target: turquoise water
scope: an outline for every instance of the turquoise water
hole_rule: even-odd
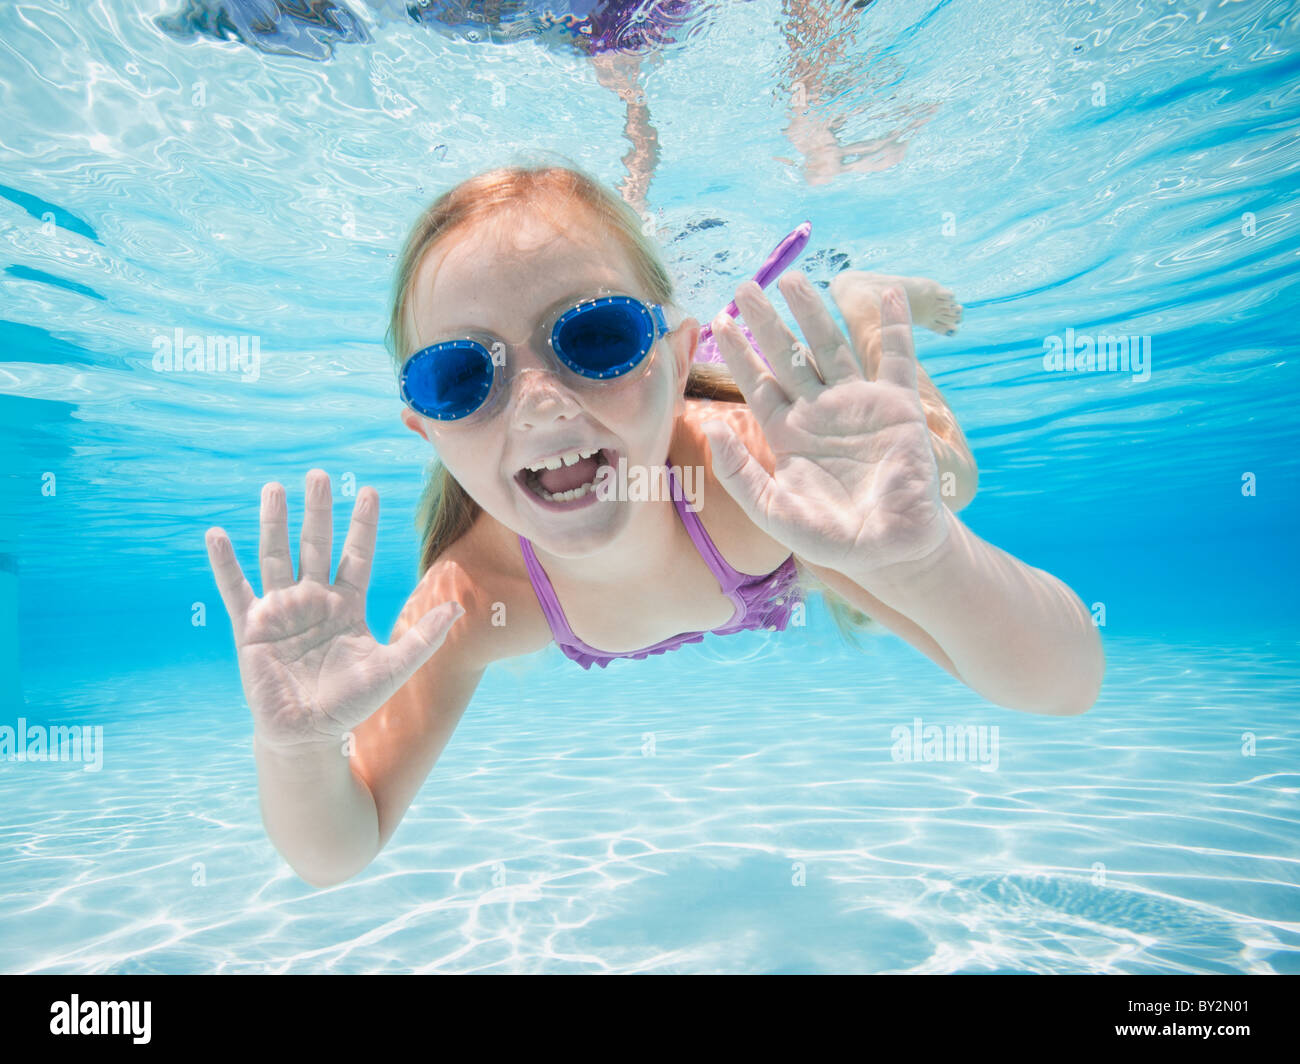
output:
[[[939,278],[967,308],[957,337],[918,336],[918,354],[961,420],[981,468],[980,494],[961,518],[984,539],[1057,575],[1104,613],[1108,674],[1099,702],[1081,718],[1043,718],[993,707],[892,636],[845,647],[819,607],[805,629],[738,635],[586,674],[555,649],[492,669],[389,847],[351,883],[320,891],[303,884],[277,855],[260,825],[249,723],[225,615],[207,567],[202,532],[220,524],[254,573],[258,490],[267,479],[287,484],[296,529],[306,469],[326,468],[337,490],[336,525],[351,511],[345,478],[379,488],[383,513],[368,616],[385,635],[413,584],[424,443],[402,428],[382,337],[393,258],[412,218],[441,189],[516,150],[558,152],[615,186],[624,178],[624,106],[578,54],[537,41],[475,45],[403,20],[399,4],[350,4],[367,30],[303,56],[162,30],[154,19],[180,4],[27,5],[0,10],[0,231],[4,235],[0,593],[5,711],[0,723],[102,726],[102,766],[0,760],[0,971],[897,971],[1300,972],[1300,730],[1297,726],[1295,338],[1300,32],[1290,3],[874,3],[824,49],[822,108],[844,144],[870,140],[869,165],[814,184],[784,130],[810,43],[792,56],[780,3],[760,1],[702,13],[641,75],[660,153],[647,204],[686,307],[703,321],[798,220],[815,226],[801,269],[823,283],[841,266]],[[154,338],[175,331],[258,337],[259,379],[154,370]],[[1044,347],[1066,334],[1150,337],[1150,373],[1047,371]],[[902,760],[898,735],[933,725],[997,729],[994,760]]]

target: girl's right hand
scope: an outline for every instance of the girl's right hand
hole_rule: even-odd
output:
[[[380,708],[442,644],[451,625],[465,611],[458,602],[443,603],[428,612],[393,644],[378,643],[365,624],[365,600],[377,532],[378,493],[368,486],[358,493],[334,584],[330,583],[332,536],[332,499],[328,474],[316,468],[307,474],[306,504],[300,542],[299,576],[295,582],[289,544],[285,492],[279,483],[264,484],[261,498],[260,565],[264,595],[256,597],[241,569],[225,531],[215,526],[205,534],[210,563],[232,623],[244,692],[253,714],[256,736],[267,745],[286,750],[309,743],[336,742]]]

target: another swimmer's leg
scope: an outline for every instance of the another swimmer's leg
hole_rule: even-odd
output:
[[[603,86],[617,93],[626,105],[625,135],[633,146],[621,160],[627,169],[627,176],[619,186],[620,194],[638,214],[645,216],[649,185],[660,156],[657,132],[651,122],[645,95],[639,84],[640,57],[632,54],[610,52],[591,55],[598,82]]]

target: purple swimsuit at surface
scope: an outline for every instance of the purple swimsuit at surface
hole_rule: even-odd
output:
[[[723,559],[704,528],[697,513],[688,508],[674,470],[668,465],[673,503],[695,546],[717,579],[721,588],[736,604],[736,611],[726,624],[710,631],[720,635],[755,629],[785,630],[796,601],[800,601],[793,553],[775,570],[765,576],[739,573]],[[601,651],[583,642],[572,632],[550,582],[527,539],[518,536],[529,577],[557,644],[566,655],[588,670],[594,662],[603,668],[616,658],[644,659],[652,654],[660,654],[686,644],[704,641],[704,632],[683,633],[638,651],[615,653]]]
[[[418,22],[443,26],[498,43],[511,43],[536,36],[570,44],[590,56],[610,52],[638,52],[676,42],[673,33],[685,26],[692,14],[692,8],[701,6],[697,0],[511,0],[413,0],[408,6],[409,17]]]

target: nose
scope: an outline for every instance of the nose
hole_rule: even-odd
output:
[[[510,385],[512,391],[513,421],[517,428],[531,428],[555,420],[575,416],[581,409],[576,397],[568,389],[556,371],[548,367],[528,366],[520,369],[514,376]]]

